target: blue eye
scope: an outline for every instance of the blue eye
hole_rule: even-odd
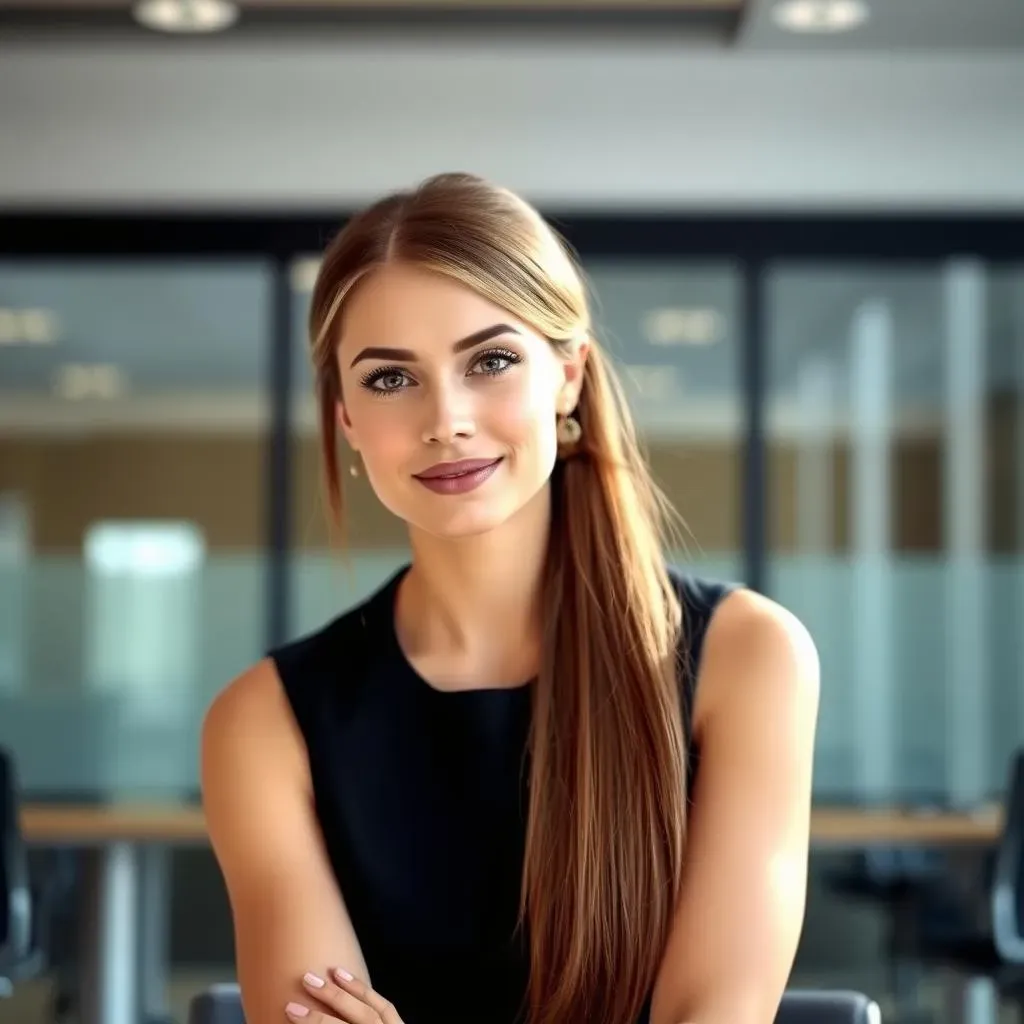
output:
[[[398,367],[380,367],[365,374],[360,381],[362,386],[376,395],[388,395],[403,390],[407,383],[411,380],[405,370]]]
[[[409,388],[418,386],[407,370],[399,366],[381,366],[368,372],[360,378],[360,383],[363,388],[378,397],[385,397],[396,394]],[[496,377],[506,372],[511,366],[521,362],[523,357],[507,349],[492,349],[478,355],[474,361],[468,375],[473,376],[483,374],[490,377]]]
[[[505,349],[494,349],[481,354],[473,365],[479,368],[479,372],[483,373],[489,376],[497,376],[507,371],[511,366],[521,362],[521,357],[515,353]]]

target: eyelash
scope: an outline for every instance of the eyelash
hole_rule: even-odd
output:
[[[360,378],[360,385],[377,397],[389,397],[401,391],[404,387],[389,389],[375,387],[376,382],[388,377],[396,375],[407,377],[409,372],[404,368],[399,366],[383,366],[368,372]],[[484,370],[483,373],[491,377],[499,376],[515,365],[522,361],[522,357],[507,349],[498,348],[489,350],[479,354],[473,365],[474,366],[485,360],[497,358],[507,360],[507,365],[498,370]]]

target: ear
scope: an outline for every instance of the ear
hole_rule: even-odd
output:
[[[587,338],[576,343],[569,354],[563,360],[563,379],[558,393],[557,410],[561,415],[569,415],[574,411],[578,403],[581,390],[583,385],[586,362],[590,349],[590,343]]]
[[[336,420],[344,436],[346,441],[354,452],[359,452],[359,446],[355,437],[355,431],[348,415],[344,402],[339,399],[336,403]]]

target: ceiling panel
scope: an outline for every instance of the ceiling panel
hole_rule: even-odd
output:
[[[670,31],[684,39],[721,45],[734,40],[747,0],[233,0],[241,16],[216,39],[230,41],[273,32],[345,31],[376,29],[400,32],[422,30],[451,32],[523,29],[533,33],[554,32],[557,38],[588,36],[593,33]],[[133,0],[0,0],[0,38],[76,35],[85,39],[97,33],[155,35],[132,19]]]
[[[127,390],[136,395],[195,390],[215,392],[258,389],[263,383],[268,348],[271,274],[268,263],[255,262],[231,264],[192,261],[180,263],[137,263],[0,265],[0,310],[44,310],[55,320],[55,336],[50,344],[0,345],[0,392],[51,394],[68,366],[115,366],[123,376]]]
[[[751,0],[736,41],[739,49],[753,51],[833,52],[890,51],[942,51],[974,49],[1006,50],[1024,48],[1024,4],[1019,0],[862,0],[867,12],[867,18],[853,30],[831,33],[798,33],[782,28],[776,19],[776,12],[787,0]]]
[[[779,26],[774,12],[789,0],[372,0],[235,0],[243,16],[224,38],[272,29],[323,27],[333,24],[348,30],[357,25],[396,28],[521,27],[538,30],[563,28],[573,30],[672,28],[683,36],[732,45],[744,52],[919,51],[979,49],[1003,50],[1024,48],[1024,2],[1009,0],[858,0],[867,7],[868,19],[853,31],[829,34],[796,34]],[[0,33],[132,29],[131,0],[0,0]],[[799,3],[827,3],[831,0],[795,0]]]

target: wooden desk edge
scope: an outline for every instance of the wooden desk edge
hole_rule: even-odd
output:
[[[103,844],[120,841],[178,844],[206,843],[207,835],[202,807],[196,806],[140,806],[36,805],[29,803],[21,809],[21,825],[26,841],[35,844]],[[993,843],[999,838],[1003,815],[999,808],[987,808],[975,814],[940,812],[933,814],[818,807],[812,811],[812,844],[817,845],[851,846],[881,844],[926,844]]]
[[[943,812],[930,813],[877,810],[836,809],[823,807],[812,810],[812,842],[816,845],[874,845],[883,844],[900,845],[927,844],[940,845],[965,843],[990,844],[998,841],[1002,828],[1002,809],[997,807],[984,808],[975,813]]]
[[[207,842],[207,832],[202,808],[197,806],[108,806],[32,804],[23,805],[20,818],[23,835],[28,842],[38,844],[103,844],[120,841],[167,843],[171,844]]]

